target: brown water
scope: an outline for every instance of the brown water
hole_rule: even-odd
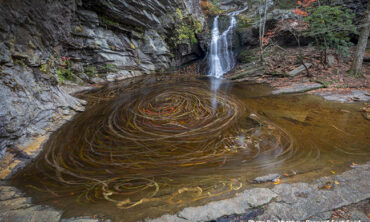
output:
[[[270,88],[265,85],[249,83],[233,83],[225,81],[174,76],[152,76],[108,85],[103,88],[80,94],[90,104],[85,112],[79,114],[51,136],[43,151],[35,161],[15,176],[11,182],[32,196],[35,203],[48,204],[64,210],[64,217],[81,216],[95,216],[109,218],[119,221],[135,221],[149,217],[154,218],[166,213],[173,213],[185,207],[204,204],[210,201],[231,197],[237,192],[257,185],[251,182],[255,177],[273,173],[285,175],[281,182],[310,181],[320,176],[329,175],[332,170],[338,173],[348,168],[351,163],[361,163],[370,160],[370,123],[361,116],[360,109],[363,104],[343,104],[326,101],[319,97],[311,95],[290,95],[272,96]]]

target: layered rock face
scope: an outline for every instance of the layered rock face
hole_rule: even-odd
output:
[[[236,8],[245,7],[247,3],[247,1],[241,0],[219,0],[219,5],[220,9],[225,10],[231,10]]]
[[[198,44],[186,39],[175,45],[169,40],[173,42],[176,25],[180,22],[177,14],[203,25],[205,20],[197,0],[148,0],[144,1],[130,0],[59,0],[55,1],[45,0],[5,0],[0,2],[0,155],[12,144],[17,144],[25,138],[43,134],[48,126],[56,119],[64,115],[77,111],[83,110],[83,102],[69,95],[60,87],[61,83],[70,78],[77,83],[93,83],[125,78],[138,75],[161,71],[174,66],[179,66],[199,58],[204,54]]]

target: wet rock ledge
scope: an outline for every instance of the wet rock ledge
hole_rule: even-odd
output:
[[[370,162],[363,165],[356,165],[356,167],[339,175],[335,175],[328,177],[323,177],[311,183],[279,184],[270,189],[266,188],[257,188],[246,190],[238,194],[233,198],[219,201],[211,202],[203,206],[186,208],[174,215],[165,215],[156,219],[147,219],[144,221],[157,222],[165,221],[169,222],[194,221],[233,221],[254,219],[259,220],[304,220],[308,219],[313,220],[325,220],[330,218],[333,210],[335,213],[340,212],[342,207],[350,206],[346,208],[352,220],[361,220],[365,221],[368,219],[366,214],[358,210],[353,204],[364,205],[369,202],[370,196]],[[85,222],[102,221],[102,219],[85,218],[79,218],[61,219],[62,212],[48,206],[36,205],[32,204],[31,198],[26,196],[16,188],[9,186],[4,182],[0,182],[0,221],[41,221]],[[104,221],[110,221],[110,219],[104,219]]]

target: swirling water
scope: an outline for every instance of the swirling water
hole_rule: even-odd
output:
[[[354,162],[358,164],[369,160],[370,126],[360,113],[361,104],[344,104],[328,102],[314,95],[292,95],[272,96],[269,87],[260,84],[233,83],[220,79],[216,82],[190,77],[160,76],[134,78],[131,83],[127,81],[109,85],[78,95],[90,102],[86,111],[77,115],[52,135],[36,160],[12,178],[11,183],[31,195],[35,203],[48,204],[64,210],[64,217],[97,215],[111,218],[116,221],[136,221],[149,217],[157,217],[166,213],[173,213],[184,207],[199,205],[211,201],[230,197],[237,192],[256,185],[251,182],[255,177],[273,173],[289,175],[281,182],[308,181],[333,171],[340,172]],[[215,96],[214,88],[218,89]]]
[[[220,33],[219,26],[219,15],[216,16],[213,23],[212,33],[210,46],[209,65],[209,71],[208,75],[218,78],[222,77],[226,73],[230,71],[236,64],[236,59],[232,48],[232,44],[233,32],[237,24],[235,16],[248,9],[248,7],[241,10],[229,13],[229,25],[226,30]]]

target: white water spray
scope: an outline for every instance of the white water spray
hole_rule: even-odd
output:
[[[213,77],[220,78],[226,73],[230,71],[234,67],[236,62],[234,54],[232,48],[232,43],[233,31],[237,24],[235,16],[248,9],[248,7],[244,8],[244,9],[230,13],[229,15],[230,21],[229,27],[220,35],[218,19],[219,21],[219,16],[215,17],[212,30],[212,36],[210,49],[209,64],[209,71],[208,75]]]

